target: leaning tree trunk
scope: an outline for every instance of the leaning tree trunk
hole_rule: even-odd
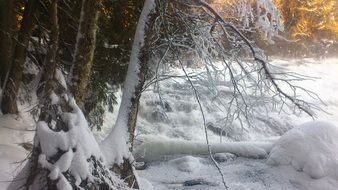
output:
[[[78,31],[76,44],[73,63],[72,82],[72,89],[75,99],[82,110],[83,108],[85,99],[86,91],[90,78],[91,69],[93,64],[93,60],[96,41],[96,32],[98,27],[97,25],[101,3],[101,0],[83,0],[82,7],[81,16]]]
[[[20,31],[18,36],[18,40],[16,44],[13,56],[11,67],[10,67],[8,79],[6,83],[6,87],[4,89],[1,107],[4,114],[10,113],[14,114],[18,113],[17,101],[17,97],[22,78],[23,66],[25,62],[26,58],[26,50],[29,43],[29,38],[34,26],[35,17],[37,8],[39,3],[37,0],[29,0],[26,4]]]
[[[13,40],[16,28],[16,22],[15,18],[16,18],[15,12],[15,8],[16,4],[14,0],[7,0],[5,1],[0,1],[0,87],[3,88],[5,83],[11,62],[12,55],[13,51]]]
[[[130,187],[139,188],[133,165],[134,160],[132,154],[131,155],[138,110],[139,102],[145,79],[148,66],[150,47],[150,40],[146,40],[146,35],[148,35],[149,27],[147,29],[147,24],[150,23],[151,13],[155,6],[154,0],[146,0],[139,20],[135,34],[131,55],[126,78],[124,84],[122,101],[120,106],[117,120],[112,131],[108,136],[101,144],[101,148],[107,161],[115,172],[120,174],[122,179],[129,184]]]

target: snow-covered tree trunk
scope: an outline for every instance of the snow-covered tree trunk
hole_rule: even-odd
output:
[[[85,99],[86,91],[89,82],[89,78],[91,71],[93,61],[96,39],[97,24],[101,2],[100,0],[83,0],[79,26],[78,31],[73,63],[74,65],[72,80],[72,89],[74,97],[81,108],[83,108]]]
[[[17,102],[17,96],[22,79],[23,66],[26,60],[26,49],[29,43],[30,34],[34,26],[36,11],[37,13],[38,1],[36,0],[29,0],[26,4],[22,22],[16,45],[13,56],[13,61],[12,61],[7,82],[6,82],[3,94],[1,107],[4,114],[10,113],[14,114],[18,114]]]
[[[140,96],[145,80],[146,71],[148,66],[150,42],[146,40],[147,28],[148,21],[150,20],[150,15],[155,6],[154,0],[146,0],[139,20],[135,34],[131,55],[126,78],[124,84],[122,101],[120,106],[117,120],[114,127],[109,135],[101,144],[101,148],[109,165],[112,166],[115,171],[121,175],[121,178],[126,178],[126,181],[131,187],[138,188],[137,180],[132,163],[134,161],[131,152],[133,143]]]

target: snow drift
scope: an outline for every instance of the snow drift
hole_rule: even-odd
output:
[[[330,123],[319,121],[306,123],[289,131],[284,135],[280,139],[271,150],[267,163],[271,165],[291,165],[298,171],[302,171],[306,173],[311,177],[316,179],[324,177],[328,175],[337,175],[335,171],[338,171],[338,127]]]

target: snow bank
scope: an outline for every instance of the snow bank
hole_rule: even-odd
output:
[[[315,122],[309,122],[302,125],[289,131],[284,135],[281,138],[275,145],[271,151],[267,163],[271,165],[292,165],[296,170],[305,172],[311,177],[316,179],[324,177],[328,175],[337,175],[338,167],[338,127],[326,122],[317,121]]]
[[[25,162],[24,159],[28,156],[29,152],[23,148],[27,145],[31,142],[34,136],[35,131],[34,130],[35,126],[35,122],[32,118],[28,117],[28,114],[23,114],[20,116],[6,114],[8,115],[1,115],[0,118],[0,190],[4,190],[7,189],[10,183],[23,167]],[[15,181],[19,184],[26,181],[20,178]],[[19,189],[17,185],[15,189]]]

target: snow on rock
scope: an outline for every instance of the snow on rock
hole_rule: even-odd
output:
[[[199,159],[195,157],[191,156],[185,156],[180,158],[174,159],[169,161],[169,163],[177,167],[178,170],[185,172],[192,172],[197,171],[201,168],[201,164]]]
[[[235,160],[237,156],[235,154],[227,153],[218,153],[214,154],[213,158],[218,162],[224,162],[231,161]]]
[[[316,179],[324,177],[328,175],[337,175],[338,167],[338,127],[330,123],[319,121],[306,123],[289,131],[281,137],[281,138],[275,145],[271,151],[267,163],[271,165],[291,165],[298,171],[302,171],[306,173],[311,177]]]

